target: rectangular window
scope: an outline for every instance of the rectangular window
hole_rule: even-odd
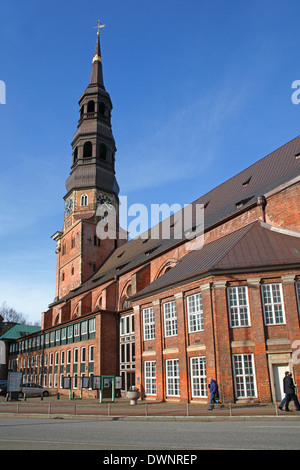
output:
[[[60,341],[60,337],[61,331],[59,328],[58,330],[56,330],[55,334],[56,342],[59,342]]]
[[[96,331],[95,322],[95,318],[91,318],[93,319],[89,320],[89,333],[92,333]]]
[[[61,365],[64,364],[64,351],[61,351],[60,359],[60,363]]]
[[[196,398],[201,397],[207,397],[206,371],[206,359],[203,355],[203,357],[194,357],[190,358],[191,382],[192,393],[192,397]]]
[[[69,325],[71,326],[68,326],[68,339],[71,339],[73,335],[73,325]]]
[[[154,309],[155,308],[151,307],[149,308],[143,309],[143,324],[144,336],[144,340],[148,340],[155,339],[155,334],[154,313]]]
[[[74,337],[79,337],[80,335],[80,323],[76,323],[75,325],[74,323]]]
[[[145,375],[145,391],[146,395],[156,395],[156,361],[146,361],[144,365]]]
[[[70,364],[71,362],[71,350],[69,350],[71,349],[67,350],[67,364]]]
[[[163,304],[164,317],[165,337],[173,336],[177,335],[177,320],[176,303],[175,301],[171,301]]]
[[[248,290],[246,286],[239,286],[237,287],[229,287],[227,290],[228,305],[230,321],[230,327],[241,327],[250,326],[249,304],[248,299]]]
[[[120,320],[120,334],[121,336],[125,334],[125,328],[124,317],[121,317]]]
[[[179,360],[177,359],[172,359],[170,360],[166,360],[166,390],[167,396],[180,396],[179,370]]]
[[[89,362],[94,362],[94,346],[89,346]]]
[[[262,285],[262,292],[265,322],[266,325],[282,324],[285,323],[283,302],[282,289],[282,285],[279,283],[272,284],[268,284]]]
[[[81,334],[83,335],[87,334],[87,321],[85,321],[81,323]]]
[[[257,396],[256,389],[256,382],[255,378],[253,358],[253,354],[237,354],[233,356],[234,368],[234,375],[236,395],[237,398],[252,398]]]
[[[86,353],[86,349],[87,348],[83,347],[81,349],[81,363],[84,363],[85,361]]]
[[[75,348],[73,354],[74,354],[73,359],[74,357],[74,364],[77,364],[78,362],[78,350],[79,349]]]
[[[202,293],[198,293],[187,297],[187,309],[188,319],[189,333],[200,331],[204,329],[203,317],[202,298]]]

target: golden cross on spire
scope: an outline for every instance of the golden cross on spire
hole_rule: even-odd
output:
[[[100,28],[106,27],[105,26],[103,23],[102,25],[100,20],[97,20],[98,25],[95,27],[93,28],[98,29],[97,34],[98,35],[100,35]]]

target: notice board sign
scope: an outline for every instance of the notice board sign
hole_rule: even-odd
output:
[[[21,388],[22,384],[22,372],[9,372],[8,374],[8,378],[7,391],[10,392],[19,392]]]

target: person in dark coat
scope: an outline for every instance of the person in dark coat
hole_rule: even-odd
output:
[[[295,392],[295,385],[293,381],[292,374],[290,373],[286,375],[285,376],[283,380],[284,390],[285,395],[286,393],[285,411],[287,412],[291,411],[289,408],[289,404],[292,399],[293,399],[295,406],[296,410],[300,412],[300,405],[297,396]]]
[[[219,395],[217,382],[214,379],[210,378],[209,377],[209,382],[208,386],[210,391],[210,395],[209,402],[210,406],[209,410],[211,410],[213,409],[213,405],[214,403],[218,404],[219,407],[222,407],[222,405],[219,401]]]

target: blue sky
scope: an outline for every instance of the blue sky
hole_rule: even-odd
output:
[[[78,121],[78,99],[88,84],[96,38],[96,23],[99,18],[107,26],[100,32],[105,85],[113,103],[112,125],[117,147],[116,168],[121,195],[127,195],[130,203],[178,203],[182,206],[189,203],[298,135],[300,120],[300,106],[292,103],[292,82],[300,79],[299,30],[300,1],[234,0],[144,0],[56,1],[49,2],[16,0],[2,3],[0,21],[0,79],[6,83],[6,105],[0,104],[0,304],[4,301],[27,316],[29,321],[40,321],[40,315],[54,298],[56,255],[51,235],[62,228],[66,179],[69,175],[71,162],[71,143]]]

